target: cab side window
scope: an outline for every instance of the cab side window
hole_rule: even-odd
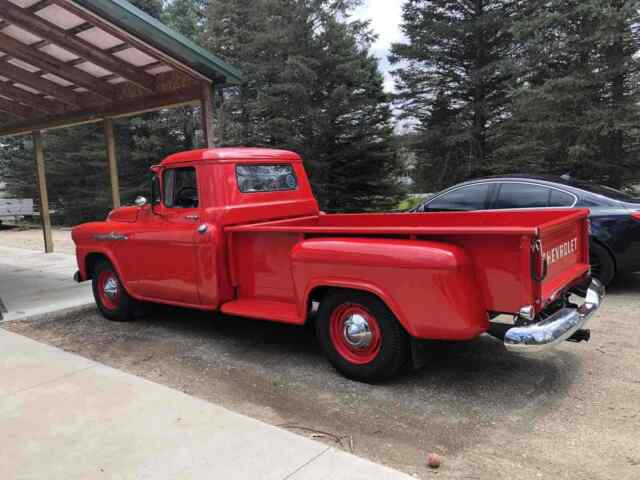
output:
[[[154,174],[151,180],[151,204],[156,205],[160,204],[161,200],[160,193],[160,182],[158,174]]]
[[[169,208],[198,208],[198,193],[196,172],[194,167],[184,167],[165,170],[163,174],[163,201],[165,206]]]

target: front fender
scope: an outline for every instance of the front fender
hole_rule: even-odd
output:
[[[131,291],[129,283],[130,279],[123,268],[114,250],[114,244],[119,240],[108,240],[106,236],[115,231],[119,231],[117,224],[110,222],[94,222],[77,226],[72,231],[72,238],[76,246],[76,257],[81,281],[90,280],[89,274],[87,270],[87,260],[90,255],[96,254],[106,257],[113,266],[122,282],[127,290]]]
[[[300,241],[292,250],[291,260],[294,283],[299,304],[299,313],[305,314],[312,291],[320,287],[347,288],[367,291],[378,296],[390,309],[409,334],[416,338],[462,340],[474,338],[488,328],[488,319],[485,306],[477,285],[472,263],[466,251],[458,246],[442,242],[371,238],[317,238]]]

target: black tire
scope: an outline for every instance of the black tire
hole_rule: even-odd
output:
[[[108,260],[101,260],[94,267],[92,278],[92,286],[94,298],[97,306],[104,317],[109,320],[116,321],[129,321],[134,320],[137,304],[136,300],[131,297],[124,287],[115,269]],[[114,281],[117,292],[117,296],[109,297],[104,291],[104,285],[100,285],[105,276]]]
[[[332,365],[341,373],[348,378],[368,383],[381,381],[389,379],[398,373],[407,364],[410,357],[409,337],[394,315],[380,299],[373,295],[363,292],[351,290],[336,290],[327,294],[321,303],[315,323],[317,338],[326,356]],[[357,309],[367,312],[374,320],[377,331],[376,344],[380,347],[357,360],[365,363],[355,363],[339,352],[341,347],[344,351],[344,346],[336,345],[331,332],[331,323],[339,320],[332,320],[335,314],[346,309]]]
[[[600,281],[605,286],[609,285],[615,276],[615,262],[608,250],[597,242],[590,242],[590,256],[591,272],[592,276]]]

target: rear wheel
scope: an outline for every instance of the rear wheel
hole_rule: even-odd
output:
[[[111,263],[106,260],[102,260],[94,267],[92,279],[92,283],[94,298],[99,309],[104,317],[110,320],[119,321],[128,321],[133,320],[135,310],[136,302],[126,291],[119,278],[117,273]]]
[[[325,354],[334,367],[347,377],[357,380],[367,382],[381,381],[390,378],[399,372],[406,364],[409,358],[409,337],[395,317],[382,301],[369,293],[347,290],[338,290],[329,294],[321,304],[315,324],[317,337]]]
[[[590,255],[591,275],[600,281],[603,285],[607,286],[613,280],[615,273],[615,264],[613,258],[605,247],[595,242],[590,242]]]

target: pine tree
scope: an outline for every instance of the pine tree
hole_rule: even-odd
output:
[[[376,60],[367,53],[371,38],[366,23],[346,21],[348,13],[356,2],[316,0],[304,2],[296,0],[218,0],[209,2],[205,42],[208,47],[243,71],[246,80],[235,91],[230,90],[225,100],[225,143],[237,145],[270,146],[295,150],[303,155],[316,194],[323,208],[331,210],[357,210],[389,207],[394,201],[396,160],[392,142],[391,115]]]
[[[556,0],[550,1],[532,0],[515,23],[514,30],[519,46],[519,79],[513,98],[513,115],[504,126],[505,141],[501,153],[506,169],[566,174],[619,187],[639,180],[640,97],[639,60],[633,56],[640,50],[639,7],[638,0]]]
[[[512,72],[510,58],[512,46],[511,23],[520,2],[513,0],[478,0],[453,2],[449,0],[408,0],[404,3],[402,29],[408,42],[393,45],[390,60],[396,67],[394,74],[398,91],[398,102],[405,118],[413,119],[424,136],[421,142],[423,153],[430,156],[419,160],[429,165],[437,178],[444,171],[448,172],[445,179],[435,180],[434,184],[447,183],[466,177],[490,172],[494,153],[497,146],[497,127],[506,113],[508,83]],[[447,133],[447,139],[437,132]]]

